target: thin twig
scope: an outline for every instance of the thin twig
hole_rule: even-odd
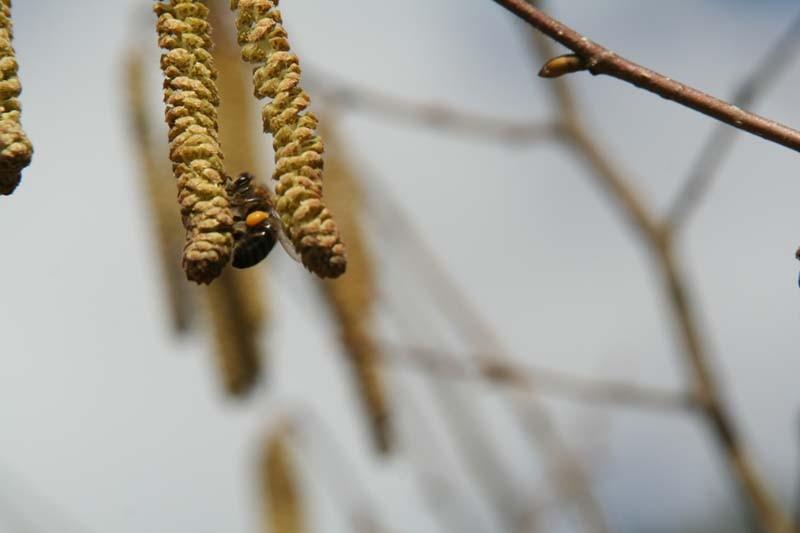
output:
[[[681,411],[698,407],[698,401],[690,395],[622,382],[583,378],[551,369],[513,364],[490,355],[473,355],[465,359],[437,349],[418,346],[396,346],[384,341],[383,346],[390,348],[385,352],[392,362],[423,369],[430,374],[442,377],[469,380],[482,380],[528,393],[550,395],[569,400],[597,405],[602,404],[663,411]]]
[[[33,533],[54,529],[64,533],[88,533],[92,530],[64,508],[48,497],[40,490],[18,474],[10,469],[6,464],[0,464],[0,515],[14,522],[19,533]],[[49,522],[48,527],[39,527],[42,521]],[[26,503],[19,505],[20,499]],[[36,516],[36,520],[31,520],[32,516]],[[31,514],[24,511],[32,510]]]
[[[686,223],[705,195],[718,172],[737,135],[737,131],[722,124],[718,124],[713,131],[699,152],[689,175],[668,211],[667,223],[676,234]],[[750,107],[775,81],[800,50],[800,16],[799,14],[781,36],[758,62],[753,70],[733,94],[733,104],[739,107]]]
[[[464,136],[485,139],[493,139],[504,144],[523,145],[541,141],[556,140],[561,136],[557,124],[548,122],[520,121],[505,120],[485,115],[475,114],[451,108],[444,104],[415,102],[348,84],[327,73],[323,74],[306,68],[304,71],[306,80],[313,86],[315,95],[323,100],[326,105],[342,110],[354,110],[367,112],[397,122],[419,125]]]
[[[285,419],[285,423],[290,424],[300,449],[308,455],[318,467],[314,471],[321,476],[323,481],[328,487],[330,494],[347,514],[354,531],[358,533],[389,533],[369,489],[360,477],[345,448],[338,440],[331,429],[318,414],[309,409],[303,408],[294,410]]]
[[[451,277],[439,262],[434,252],[427,247],[409,220],[390,195],[373,180],[370,184],[374,199],[367,204],[374,207],[373,214],[398,235],[402,235],[404,242],[412,248],[406,256],[414,258],[413,271],[425,281],[427,291],[442,308],[448,318],[455,324],[466,343],[505,361],[510,360],[496,332],[482,317],[466,296],[453,282]],[[512,396],[512,412],[519,422],[527,437],[540,449],[543,456],[557,464],[555,472],[569,472],[573,474],[570,480],[556,475],[552,480],[559,494],[570,501],[574,501],[587,528],[596,533],[606,533],[610,531],[602,509],[591,491],[591,484],[578,457],[573,454],[561,437],[547,410],[533,397]],[[583,490],[575,491],[576,480],[579,476]],[[528,521],[526,516],[521,518],[523,522]]]
[[[668,304],[676,325],[675,334],[683,348],[683,356],[690,374],[696,397],[701,399],[701,413],[710,432],[715,438],[726,461],[730,472],[745,499],[754,518],[762,530],[772,533],[787,532],[790,522],[769,491],[745,450],[732,416],[728,412],[714,374],[698,320],[698,313],[690,297],[686,282],[674,252],[668,226],[656,223],[652,209],[644,207],[643,199],[627,185],[628,181],[593,140],[594,136],[580,118],[581,114],[565,79],[555,79],[552,87],[559,105],[559,113],[564,121],[573,146],[583,156],[603,185],[620,206],[645,242],[668,294]],[[536,31],[535,40],[540,58],[552,57],[554,53],[550,41]],[[526,3],[526,8],[547,19],[541,12]]]
[[[487,424],[484,414],[476,405],[473,397],[452,381],[443,380],[434,374],[429,374],[428,384],[432,398],[441,410],[444,423],[461,456],[462,461],[483,497],[490,506],[497,523],[493,530],[508,533],[521,533],[526,529],[528,509],[521,506],[518,491],[509,480],[511,475],[506,464],[502,460],[493,434],[484,430]],[[418,302],[419,292],[396,294],[385,291],[380,293],[379,298],[386,303],[391,319],[402,338],[411,340],[424,339],[428,342],[443,342],[443,334],[428,321],[420,319],[427,302]]]
[[[585,60],[589,71],[593,74],[605,74],[630,83],[638,87],[717,119],[725,123],[796,151],[800,151],[800,131],[748,112],[736,106],[632,62],[597,44],[523,0],[493,0],[534,27],[571,50]]]
[[[489,531],[481,524],[480,518],[475,512],[474,501],[466,501],[463,484],[459,483],[451,473],[453,469],[452,457],[437,436],[434,426],[428,421],[428,410],[419,401],[419,396],[396,373],[389,377],[394,395],[403,401],[398,402],[399,420],[396,426],[400,443],[409,455],[415,468],[416,478],[424,502],[437,521],[440,531],[479,532]],[[425,435],[426,439],[420,439],[418,435]]]

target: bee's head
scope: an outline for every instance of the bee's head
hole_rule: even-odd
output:
[[[254,176],[247,172],[242,172],[236,179],[234,183],[235,188],[240,190],[248,187],[254,178]]]

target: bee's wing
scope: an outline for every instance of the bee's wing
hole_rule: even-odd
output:
[[[281,245],[286,252],[291,258],[299,263],[302,263],[301,257],[296,250],[293,244],[281,227],[278,233],[278,239]]]
[[[277,238],[285,252],[294,260],[300,263],[302,263],[301,257],[295,248],[291,240],[288,236],[278,215],[273,209],[270,214],[271,214],[272,222],[277,229]]]

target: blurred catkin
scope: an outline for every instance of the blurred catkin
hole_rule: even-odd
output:
[[[262,490],[264,496],[265,530],[274,533],[302,533],[306,530],[303,515],[302,495],[298,486],[296,473],[293,465],[290,451],[287,445],[291,428],[287,425],[282,426],[268,438],[265,448],[261,466]]]
[[[21,108],[19,98],[21,91],[21,85],[17,75],[18,67],[12,43],[13,33],[11,15],[11,0],[0,0],[0,195],[10,195],[16,188],[20,182],[22,169],[29,165],[33,154],[32,144],[22,129],[20,121]]]
[[[237,11],[236,22],[238,41],[242,48],[242,58],[255,66],[253,73],[254,92],[257,99],[270,98],[261,111],[264,131],[273,135],[276,162],[273,177],[276,181],[277,210],[305,266],[320,277],[335,278],[343,274],[346,268],[345,248],[340,238],[338,228],[322,198],[323,143],[315,131],[318,125],[316,117],[306,110],[310,103],[309,97],[300,86],[300,68],[297,56],[291,53],[287,34],[283,27],[277,0],[230,0],[231,9]]]
[[[181,271],[178,259],[180,255],[183,233],[179,216],[174,208],[174,186],[170,170],[165,161],[156,156],[155,145],[152,140],[152,125],[149,119],[143,71],[144,62],[141,53],[131,52],[128,57],[125,75],[125,83],[127,91],[129,120],[142,178],[146,189],[155,230],[162,273],[166,286],[171,312],[173,328],[177,333],[185,332],[189,328],[192,316],[190,295]]]
[[[218,276],[229,259],[233,242],[231,230],[233,220],[225,189],[225,173],[217,129],[217,107],[219,99],[215,81],[217,75],[210,52],[211,47],[210,26],[207,20],[208,9],[203,0],[167,0],[153,5],[158,18],[157,26],[159,46],[166,51],[161,57],[161,67],[164,74],[164,99],[166,106],[166,120],[169,127],[170,155],[178,187],[178,198],[187,234],[183,255],[183,265],[188,278],[199,283],[209,283]]]
[[[342,234],[348,242],[348,275],[335,280],[324,280],[320,282],[324,296],[337,323],[342,346],[349,359],[359,390],[362,404],[369,419],[375,446],[381,452],[388,452],[392,443],[392,435],[387,391],[380,369],[381,352],[370,333],[375,296],[375,283],[374,268],[365,237],[361,231],[363,196],[354,168],[345,158],[342,144],[334,133],[335,121],[333,116],[325,116],[330,128],[324,129],[323,133],[331,146],[336,148],[328,158],[326,171],[329,178],[326,196],[330,209],[336,214]]]
[[[246,395],[259,381],[261,365],[259,333],[261,329],[263,318],[260,305],[259,295],[246,293],[245,287],[237,277],[238,272],[227,268],[214,283],[205,289],[209,305],[211,322],[215,340],[215,349],[219,370],[225,390],[230,396],[241,397]]]
[[[226,269],[218,280],[207,289],[207,296],[219,369],[225,391],[234,396],[243,396],[258,383],[261,371],[263,350],[260,340],[268,318],[261,280],[262,270],[253,268],[245,270]],[[214,0],[209,3],[211,8],[210,21],[216,29],[214,58],[219,74],[220,111],[219,116],[219,132],[221,144],[226,149],[226,160],[228,167],[238,171],[255,169],[255,155],[253,135],[247,126],[251,116],[251,103],[244,70],[234,38],[219,18],[220,14],[229,15],[226,0]]]

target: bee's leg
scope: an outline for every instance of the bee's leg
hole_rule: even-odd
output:
[[[244,221],[239,218],[234,223],[232,230],[233,235],[234,239],[238,241],[241,238],[247,233],[247,227]]]

